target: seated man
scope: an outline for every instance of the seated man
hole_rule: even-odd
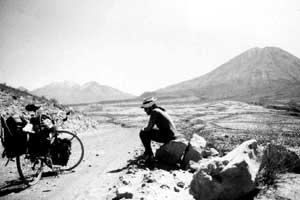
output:
[[[143,128],[140,132],[140,138],[145,148],[144,156],[146,161],[148,160],[152,160],[153,158],[153,153],[151,147],[151,141],[155,141],[157,142],[166,144],[170,141],[175,139],[176,131],[175,125],[170,117],[167,113],[165,109],[156,105],[156,98],[152,97],[144,99],[144,100],[141,106],[141,108],[143,108],[147,115],[151,115],[147,126]]]

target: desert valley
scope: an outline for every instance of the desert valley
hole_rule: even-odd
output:
[[[46,173],[38,184],[29,188],[19,181],[14,160],[5,167],[6,159],[0,159],[0,199],[140,199],[181,199],[185,200],[200,199],[207,195],[207,199],[254,199],[258,200],[277,199],[300,199],[300,190],[297,186],[300,182],[300,59],[279,48],[267,47],[265,48],[253,48],[235,57],[206,75],[153,91],[148,91],[137,97],[105,86],[105,90],[99,83],[91,82],[82,86],[64,83],[64,87],[59,83],[32,91],[17,90],[2,83],[0,89],[1,115],[7,116],[14,113],[22,113],[26,104],[31,103],[42,105],[47,112],[57,112],[61,110],[74,110],[64,128],[76,132],[85,145],[85,156],[82,164],[71,173],[53,175]],[[139,130],[147,124],[148,118],[140,107],[142,99],[149,96],[157,96],[159,105],[165,108],[175,122],[183,147],[181,160],[183,163],[189,148],[194,148],[193,143],[200,136],[205,140],[200,159],[196,162],[179,165],[161,162],[148,166],[138,160],[143,151],[139,138]],[[228,158],[241,147],[246,148],[245,162],[237,162],[241,157]],[[249,180],[249,187],[242,192],[237,189],[236,194],[231,194],[232,188]],[[236,175],[234,170],[239,169],[242,164],[241,171],[248,168],[252,176]],[[153,142],[154,149],[159,151],[160,145]],[[228,186],[227,180],[232,180],[236,185]],[[222,161],[220,169],[216,160]],[[235,180],[235,175],[244,178]],[[234,159],[237,163],[230,167]],[[202,191],[203,185],[209,185]],[[251,168],[254,162],[257,167]],[[228,167],[233,171],[225,171]],[[209,180],[202,177],[210,176]],[[209,190],[216,187],[215,191]],[[110,99],[104,98],[110,95]]]

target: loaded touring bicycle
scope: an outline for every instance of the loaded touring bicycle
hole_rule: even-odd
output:
[[[0,132],[1,140],[4,150],[2,154],[2,158],[8,158],[8,162],[15,159],[16,161],[17,170],[21,179],[28,185],[35,185],[41,178],[46,166],[53,171],[58,172],[68,171],[72,170],[80,164],[84,155],[84,147],[82,142],[78,136],[71,132],[63,130],[58,130],[56,125],[60,122],[63,123],[67,118],[59,120],[57,119],[53,119],[47,115],[42,114],[36,117],[37,125],[41,131],[39,132],[33,132],[24,130],[24,126],[28,123],[22,117],[16,116],[11,116],[6,119],[0,115]],[[46,121],[51,122],[49,127],[45,130],[44,123]]]

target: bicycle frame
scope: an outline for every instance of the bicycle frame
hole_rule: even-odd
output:
[[[41,133],[21,132],[26,134],[26,145],[25,152],[19,155],[15,155],[18,172],[22,180],[28,185],[34,185],[41,179],[45,164],[53,171],[59,172],[71,170],[78,166],[81,162],[83,158],[84,154],[84,148],[82,142],[77,135],[71,132],[63,130],[58,130],[54,123],[53,126],[48,132],[50,137],[49,144],[47,151],[42,151],[36,147],[38,139]],[[1,141],[3,142],[3,137],[4,131],[3,126],[6,126],[8,131],[10,131],[6,124],[4,119],[1,115],[0,131]],[[55,165],[57,167],[53,167],[52,160],[55,156],[60,161],[64,159],[62,163],[56,162]],[[56,148],[54,147],[58,147],[60,151],[54,151],[54,153],[51,151]],[[11,159],[13,158],[9,158],[8,161]]]

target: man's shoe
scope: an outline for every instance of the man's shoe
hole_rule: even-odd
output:
[[[150,155],[146,155],[146,157],[144,159],[146,163],[149,163],[154,162],[154,158],[153,154],[148,154]]]
[[[143,160],[145,160],[149,158],[149,157],[153,157],[153,155],[154,154],[150,153],[145,152],[143,155],[142,154],[140,158]]]

